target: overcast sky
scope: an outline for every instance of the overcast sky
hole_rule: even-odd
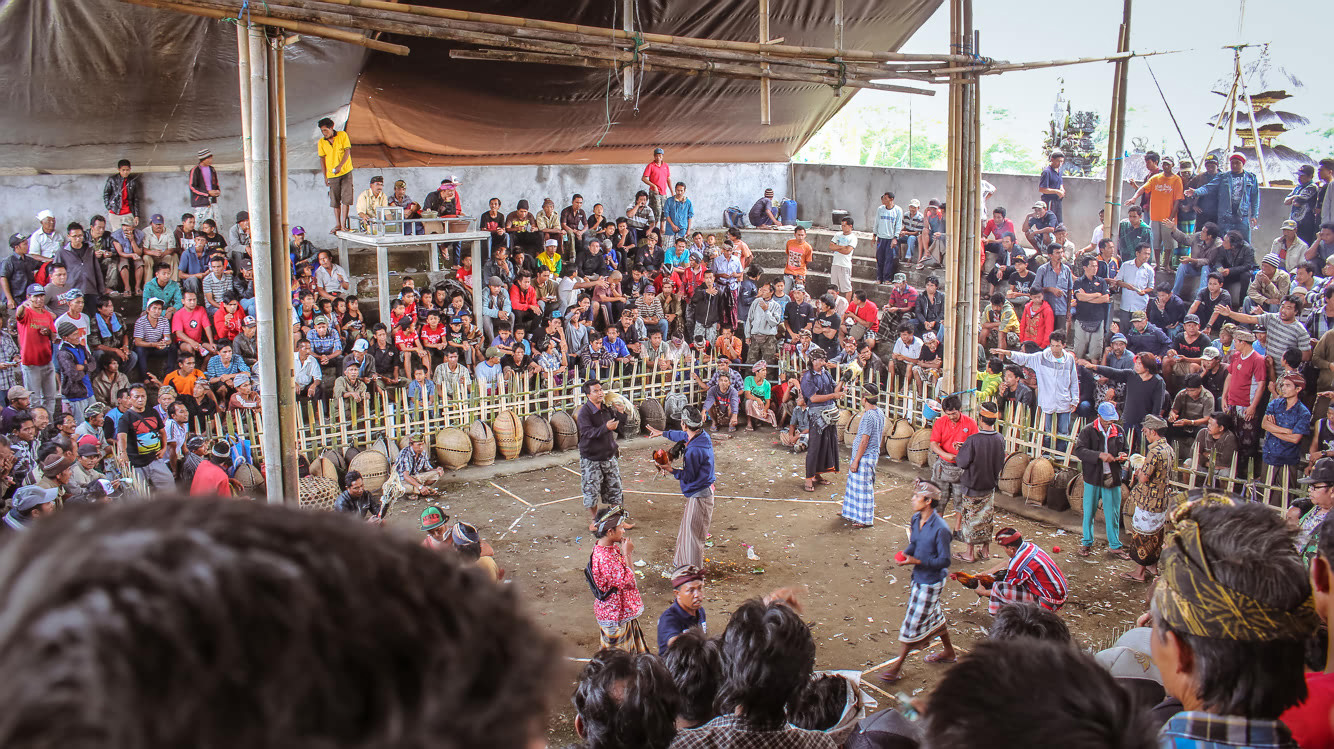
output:
[[[1270,56],[1306,84],[1277,108],[1304,115],[1313,121],[1307,131],[1282,138],[1279,142],[1318,157],[1334,154],[1334,144],[1309,132],[1334,126],[1334,78],[1322,74],[1328,58],[1320,32],[1334,24],[1334,3],[1305,0],[1271,0],[1246,2],[1240,32],[1237,27],[1243,4],[1238,0],[1136,0],[1131,24],[1133,51],[1188,49],[1184,53],[1131,60],[1126,148],[1135,136],[1147,138],[1151,148],[1165,147],[1175,154],[1182,146],[1145,64],[1148,60],[1197,159],[1211,133],[1204,121],[1218,114],[1224,98],[1209,92],[1216,80],[1232,73],[1232,52],[1220,47],[1238,41],[1270,45]],[[1006,3],[977,0],[974,5],[982,55],[1011,62],[1089,57],[1113,54],[1123,4],[1117,0],[1096,0],[1068,6],[1030,0]],[[984,144],[997,131],[1040,149],[1045,125],[1062,84],[1075,109],[1094,110],[1105,119],[1111,104],[1112,63],[1089,64],[982,77],[983,107],[1009,108],[1013,118],[1002,124],[982,122]],[[904,47],[903,52],[938,52],[948,48],[948,4],[944,4]],[[943,87],[935,97],[911,96],[915,127],[945,120],[948,102]],[[850,106],[888,101],[907,111],[907,95],[862,90]],[[1258,48],[1243,49],[1243,62],[1256,58]]]

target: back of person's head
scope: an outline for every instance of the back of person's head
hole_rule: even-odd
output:
[[[659,658],[650,654],[633,654],[619,649],[605,648],[592,658],[580,675],[573,700],[577,712],[576,730],[592,749],[666,749],[675,735],[679,697],[671,676]]]
[[[715,703],[722,680],[721,658],[717,641],[710,639],[699,629],[693,628],[674,638],[662,658],[677,687],[680,698],[679,717],[693,727],[707,722],[716,716]]]
[[[787,706],[805,687],[813,670],[816,647],[808,626],[794,610],[782,603],[751,599],[742,604],[733,614],[723,635],[722,650],[723,684],[719,697],[721,712],[730,713],[739,708],[749,720],[761,723],[779,723],[785,718]]]
[[[1252,719],[1276,719],[1286,709],[1303,701],[1308,696],[1303,673],[1305,640],[1317,626],[1310,581],[1282,517],[1263,504],[1234,501],[1223,495],[1206,495],[1174,512],[1176,533],[1170,536],[1160,559],[1162,574],[1154,598],[1154,651],[1169,693],[1185,702],[1191,697],[1202,709],[1215,714],[1245,716]]]
[[[861,712],[856,685],[851,683],[849,679],[839,674],[824,672],[813,675],[792,706],[790,722],[800,728],[828,733],[841,745],[848,735],[855,729],[857,716]]]
[[[155,502],[70,509],[44,520],[0,550],[0,597],[7,615],[0,624],[0,745],[107,749],[423,746],[524,746],[544,733],[550,686],[560,680],[560,646],[526,614],[517,592],[426,548],[338,516],[247,502],[164,499]]]
[[[1055,643],[1074,646],[1074,640],[1064,620],[1056,613],[1031,603],[1012,603],[1001,606],[989,631],[990,638],[994,640],[1003,640],[1021,637],[1029,637]]]
[[[1146,714],[1137,709],[1132,699],[1094,659],[1065,644],[1022,638],[982,641],[947,671],[930,696],[925,715],[926,745],[934,749],[973,749],[1000,746],[1040,749],[1053,746],[1063,749],[1148,749],[1157,745]]]

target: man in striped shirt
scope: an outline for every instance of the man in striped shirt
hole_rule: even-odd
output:
[[[1302,298],[1298,295],[1287,295],[1281,302],[1278,313],[1265,312],[1258,315],[1250,315],[1222,306],[1219,313],[1237,322],[1254,325],[1259,324],[1263,325],[1267,333],[1267,343],[1266,354],[1274,363],[1276,367],[1282,364],[1284,355],[1287,351],[1295,349],[1301,352],[1303,361],[1310,361],[1312,353],[1312,347],[1310,333],[1297,319],[1302,307]]]
[[[1005,569],[1004,578],[996,581],[989,590],[980,586],[975,590],[979,596],[989,597],[989,612],[994,616],[1004,604],[1012,602],[1030,602],[1052,611],[1060,609],[1066,601],[1069,591],[1066,578],[1048,554],[1033,543],[1025,541],[1016,529],[1007,526],[996,533],[995,540],[1003,549],[1009,560],[1007,564],[998,566],[992,570],[993,575]]]

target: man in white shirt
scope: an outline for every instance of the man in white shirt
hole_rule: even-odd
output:
[[[324,400],[324,394],[321,367],[318,360],[313,356],[310,341],[301,338],[297,346],[297,358],[294,368],[294,380],[296,387],[296,393],[298,400]]]
[[[43,210],[36,215],[40,225],[29,237],[29,253],[35,259],[46,261],[53,260],[64,243],[64,236],[56,231],[54,214],[49,210]]]
[[[841,219],[841,233],[833,236],[830,242],[830,250],[832,254],[831,267],[831,282],[836,286],[839,293],[850,299],[852,291],[852,257],[857,241],[853,231],[853,220],[846,216]]]
[[[1149,296],[1154,290],[1155,269],[1148,261],[1152,251],[1148,243],[1140,243],[1135,252],[1134,261],[1122,264],[1113,282],[1122,292],[1118,320],[1120,324],[1120,331],[1124,333],[1130,329],[1131,312],[1146,311]]]
[[[896,376],[899,381],[905,381],[911,367],[917,364],[921,354],[923,342],[914,335],[914,325],[905,323],[899,327],[899,339],[895,342],[892,352],[892,358]]]
[[[877,240],[876,254],[877,282],[883,284],[889,283],[897,271],[898,259],[897,240],[902,227],[903,210],[895,205],[895,195],[891,192],[885,192],[882,196],[880,205],[877,210],[874,232]]]
[[[346,271],[332,262],[332,254],[327,250],[320,250],[318,257],[319,266],[315,272],[314,277],[317,284],[317,292],[323,298],[330,298],[346,295],[350,287],[350,281]]]

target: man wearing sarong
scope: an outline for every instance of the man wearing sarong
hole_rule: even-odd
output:
[[[835,382],[834,378],[827,370],[827,355],[821,348],[813,347],[809,353],[809,368],[802,376],[800,382],[801,392],[806,402],[810,421],[808,448],[806,456],[805,491],[814,493],[816,484],[830,484],[821,474],[838,470],[837,402],[844,394],[844,384]]]
[[[1091,553],[1094,543],[1093,530],[1095,516],[1100,503],[1103,511],[1110,556],[1129,559],[1121,544],[1121,475],[1122,465],[1128,457],[1125,452],[1126,442],[1124,434],[1117,425],[1118,414],[1113,403],[1103,401],[1098,407],[1096,419],[1081,430],[1077,438],[1074,454],[1081,461],[1082,477],[1084,482],[1082,540],[1078,553],[1084,557]]]
[[[1148,444],[1145,461],[1135,473],[1135,485],[1131,490],[1130,497],[1134,510],[1132,521],[1132,534],[1129,549],[1129,558],[1139,566],[1134,573],[1122,573],[1121,577],[1138,582],[1146,581],[1148,573],[1158,574],[1157,564],[1163,543],[1170,491],[1169,481],[1176,467],[1176,453],[1166,438],[1167,422],[1159,416],[1151,414],[1144,417],[1141,424],[1145,440]]]
[[[841,515],[858,528],[870,528],[874,519],[874,479],[885,422],[885,414],[876,406],[881,391],[875,383],[865,383],[861,391],[863,413],[853,445]]]
[[[961,502],[962,487],[958,484],[963,474],[956,462],[956,456],[966,439],[978,431],[976,422],[970,417],[962,413],[961,399],[955,394],[942,399],[943,416],[937,417],[932,425],[930,446],[932,461],[932,479],[942,490],[940,513],[947,514],[951,501]]]
[[[584,383],[583,388],[588,401],[579,408],[575,415],[579,438],[578,442],[580,457],[581,483],[584,505],[594,520],[589,529],[594,531],[600,503],[617,506],[623,503],[623,492],[617,457],[619,452],[615,434],[622,417],[606,399],[606,395],[599,380],[593,379]]]
[[[983,402],[979,411],[979,431],[965,440],[956,457],[956,464],[963,473],[960,482],[962,487],[959,520],[955,528],[956,537],[968,545],[968,554],[955,554],[954,558],[968,563],[990,558],[989,546],[994,529],[994,511],[993,496],[1005,458],[1004,440],[994,427],[1000,412],[996,403]]]
[[[633,544],[626,532],[626,515],[621,504],[601,509],[596,518],[594,533],[597,540],[590,558],[589,567],[592,582],[604,597],[595,599],[594,611],[600,632],[600,644],[602,648],[616,648],[635,653],[649,652],[638,618],[643,613],[644,607],[629,560],[633,553]]]
[[[996,533],[995,540],[1002,548],[1009,560],[1007,564],[999,566],[990,571],[994,574],[1005,571],[1003,579],[998,579],[989,589],[980,585],[976,590],[978,596],[990,598],[988,610],[994,616],[1004,604],[1012,602],[1035,603],[1048,610],[1055,611],[1062,607],[1066,601],[1069,591],[1066,578],[1048,554],[1033,543],[1025,541],[1020,533],[1012,527],[1006,527]]]
[[[713,445],[710,436],[704,429],[704,416],[696,407],[688,407],[682,413],[681,422],[684,430],[669,430],[661,432],[649,426],[648,430],[653,437],[663,436],[674,442],[685,442],[682,468],[672,470],[656,463],[660,472],[669,471],[679,481],[681,491],[686,501],[683,516],[679,527],[673,564],[678,568],[688,566],[703,569],[705,543],[714,507],[715,466]]]
[[[911,519],[909,542],[905,550],[894,558],[899,566],[912,565],[910,596],[899,636],[902,646],[900,656],[880,678],[888,682],[896,682],[901,678],[900,671],[911,650],[923,648],[938,635],[943,645],[943,651],[923,657],[927,663],[950,663],[956,659],[940,600],[951,558],[951,531],[938,513],[941,489],[931,481],[918,481],[910,501],[914,513]]]

